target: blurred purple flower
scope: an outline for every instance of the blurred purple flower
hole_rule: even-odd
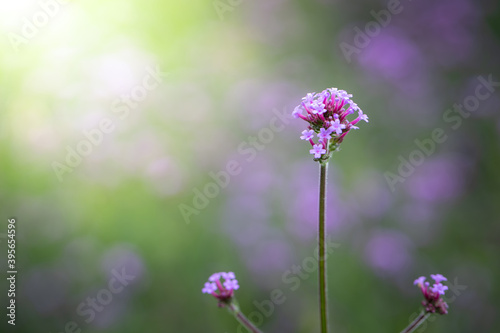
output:
[[[412,262],[411,251],[413,245],[408,237],[402,233],[395,231],[383,230],[375,233],[368,242],[365,248],[365,257],[369,265],[373,267],[376,270],[385,274],[401,274],[409,268]]]
[[[70,281],[65,271],[56,267],[39,267],[26,272],[24,277],[20,282],[20,289],[30,302],[34,309],[39,313],[43,315],[47,315],[52,313],[65,306],[66,298],[68,295]]]
[[[409,194],[418,199],[432,203],[442,202],[451,200],[461,195],[465,187],[464,164],[461,160],[455,157],[440,157],[427,161],[416,169],[415,173],[410,177],[405,185]]]
[[[477,27],[481,17],[479,8],[475,2],[468,0],[441,0],[433,6],[421,6],[420,13],[414,16],[412,27],[418,26],[420,28],[414,30],[427,45],[431,57],[441,65],[449,67],[455,65],[468,59],[474,54],[477,37]]]
[[[377,37],[372,39],[367,47],[363,49],[359,56],[359,63],[368,73],[373,75],[375,80],[380,82],[380,78],[387,80],[393,87],[401,92],[405,96],[412,96],[418,99],[428,95],[429,68],[427,62],[422,53],[414,42],[409,39],[404,32],[395,28],[385,28]],[[406,105],[408,103],[407,98],[405,98]]]
[[[144,278],[146,271],[142,257],[137,252],[132,245],[124,243],[125,244],[117,244],[104,253],[101,264],[103,271],[108,275],[108,279],[114,278],[115,271],[126,272],[127,275],[133,276],[132,280],[122,292],[124,294],[128,294],[134,291],[140,284],[140,283]]]

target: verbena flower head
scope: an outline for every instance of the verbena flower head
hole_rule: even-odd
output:
[[[239,285],[237,281],[233,272],[219,272],[211,275],[206,283],[202,289],[202,293],[210,294],[219,300],[218,306],[222,308],[225,304],[229,304],[232,300],[234,295],[234,290],[239,289]]]
[[[438,274],[435,275],[431,274],[431,278],[435,280],[435,282],[432,287],[431,287],[429,282],[424,282],[426,277],[422,276],[414,281],[414,285],[416,285],[420,288],[425,299],[422,303],[427,313],[434,313],[447,314],[448,304],[443,300],[441,296],[444,295],[446,290],[449,288],[440,282],[448,280],[442,275]]]
[[[368,122],[368,117],[351,99],[352,95],[343,90],[335,88],[329,88],[319,93],[308,93],[302,100],[301,104],[296,107],[292,114],[296,118],[300,118],[304,120],[308,123],[307,129],[302,132],[301,139],[309,141],[313,148],[309,152],[314,155],[314,160],[321,162],[326,162],[330,157],[332,152],[336,151],[347,133],[352,129],[359,129],[355,125],[361,120]],[[357,117],[350,121],[346,118],[350,115],[357,113]],[[317,141],[314,140],[314,133],[317,133]]]

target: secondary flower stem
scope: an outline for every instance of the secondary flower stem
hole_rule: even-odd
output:
[[[230,312],[234,315],[237,320],[246,328],[247,328],[249,332],[256,333],[263,333],[258,328],[254,326],[252,322],[238,309],[240,308],[234,305],[235,304],[230,304],[229,307]]]
[[[427,313],[421,312],[419,316],[411,323],[410,323],[408,327],[404,329],[401,333],[410,333],[417,329],[431,314],[432,313]]]
[[[326,333],[328,332],[328,323],[327,316],[328,312],[327,307],[327,294],[326,249],[325,243],[326,237],[326,228],[325,224],[326,212],[326,208],[325,204],[326,200],[326,194],[327,174],[328,162],[320,163],[320,177],[319,200],[319,235],[318,239],[319,245],[319,286],[320,310],[321,332]]]

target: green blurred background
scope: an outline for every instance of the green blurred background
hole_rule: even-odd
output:
[[[329,167],[328,228],[331,239],[337,246],[328,260],[330,313],[333,332],[400,332],[419,310],[422,295],[412,283],[417,276],[440,273],[449,278],[449,314],[428,323],[422,332],[500,332],[499,312],[500,246],[500,94],[497,87],[470,112],[462,116],[449,109],[475,95],[481,77],[499,81],[500,7],[498,1],[449,0],[401,2],[396,13],[388,15],[388,2],[308,1],[72,1],[25,1],[1,4],[0,113],[0,197],[2,220],[0,232],[1,268],[7,271],[7,218],[17,220],[17,315],[15,328],[6,323],[7,283],[1,279],[2,332],[244,332],[213,298],[200,292],[212,272],[234,271],[241,285],[236,294],[244,313],[252,314],[264,332],[316,332],[320,329],[317,302],[317,274],[309,259],[315,250],[318,167],[299,137],[306,124],[287,117],[305,94],[334,86],[349,91],[371,121],[347,137]],[[427,141],[437,127],[448,137],[406,177],[391,188],[386,172],[397,174],[400,163],[419,148],[414,140]],[[238,161],[241,171],[222,188],[210,185],[230,160]],[[259,310],[275,288],[283,291],[285,301],[270,312]],[[132,277],[120,292],[108,293],[110,281],[122,270]],[[107,300],[92,314],[81,315],[89,296]],[[345,57],[340,44],[357,45],[357,51]],[[366,42],[357,33],[367,27],[375,29]],[[195,198],[209,186],[210,199]],[[87,156],[68,157],[81,150]],[[302,266],[301,278],[292,271]]]

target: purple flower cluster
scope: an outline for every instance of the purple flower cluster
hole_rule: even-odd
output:
[[[308,93],[302,100],[301,104],[296,107],[292,114],[294,118],[300,118],[309,123],[308,128],[302,132],[301,139],[309,141],[313,148],[309,152],[314,155],[314,159],[318,161],[326,161],[329,159],[331,152],[335,151],[343,140],[346,134],[352,129],[359,129],[355,125],[361,120],[368,122],[368,117],[351,99],[352,95],[343,90],[335,88],[329,88],[319,93]],[[347,120],[347,116],[356,113],[359,115],[352,121]],[[316,132],[318,141],[316,144],[313,139]]]
[[[420,277],[414,281],[414,285],[417,285],[421,290],[423,294],[425,299],[422,304],[428,313],[433,313],[437,312],[441,314],[447,314],[448,305],[441,297],[444,293],[449,288],[441,283],[443,281],[447,281],[447,278],[440,274],[431,274],[431,277],[435,282],[431,288],[429,282],[424,282],[426,279],[425,275]]]
[[[208,280],[205,284],[203,290],[202,288],[202,293],[210,294],[219,300],[219,306],[221,307],[230,302],[234,294],[234,290],[239,289],[239,285],[237,280],[235,278],[235,274],[232,272],[219,272],[211,275]],[[221,283],[221,279],[225,280]]]

